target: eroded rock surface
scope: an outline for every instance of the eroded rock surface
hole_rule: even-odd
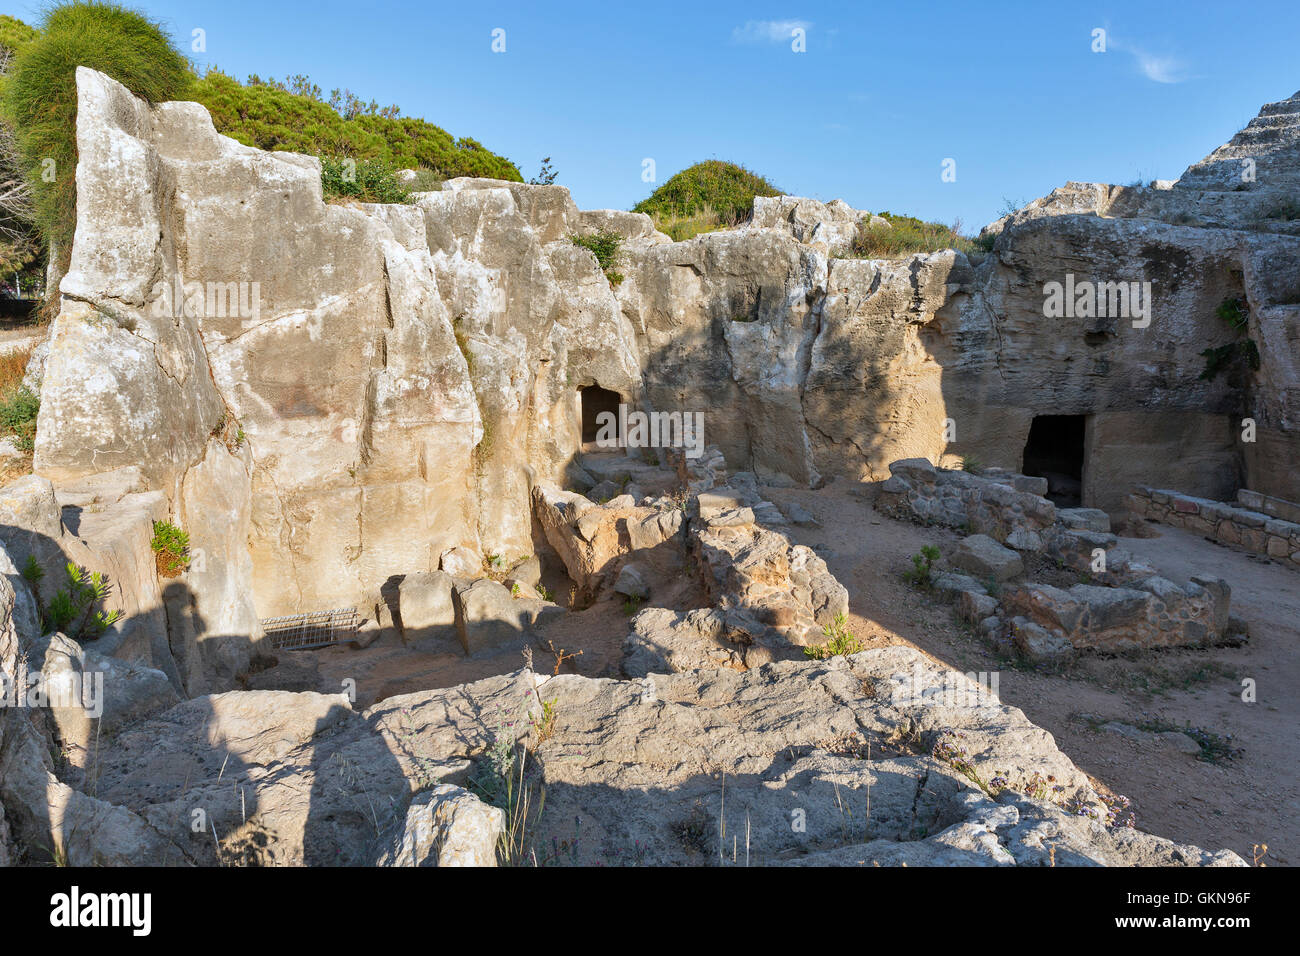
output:
[[[1231,852],[1214,854],[1106,823],[1106,807],[1048,734],[993,697],[949,699],[954,687],[977,693],[969,680],[940,670],[912,650],[895,647],[827,661],[777,663],[744,671],[721,668],[614,682],[567,675],[546,678],[524,671],[457,687],[394,697],[358,715],[339,697],[239,692],[190,701],[123,734],[103,757],[99,791],[182,844],[193,859],[216,863],[212,836],[188,831],[191,808],[204,807],[212,818],[223,859],[283,863],[417,862],[428,857],[430,817],[451,789],[484,785],[494,748],[527,742],[524,781],[536,797],[544,787],[546,810],[529,836],[541,862],[560,864],[730,864],[735,834],[742,864],[747,827],[750,863],[890,863],[1063,865],[1240,864]],[[464,796],[475,823],[473,844],[480,847],[494,815]],[[555,719],[540,733],[541,700],[550,701]],[[861,812],[870,785],[871,813]]]

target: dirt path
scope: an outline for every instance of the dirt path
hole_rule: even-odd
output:
[[[903,584],[901,576],[922,544],[933,543],[947,554],[960,536],[952,532],[897,521],[876,513],[862,496],[865,486],[839,480],[818,491],[766,489],[777,505],[796,500],[820,519],[823,528],[789,528],[792,538],[816,548],[850,593],[850,626],[867,647],[903,642],[960,671],[998,671],[1001,698],[1053,734],[1061,749],[1099,784],[1132,800],[1140,829],[1211,849],[1230,848],[1250,861],[1256,844],[1268,844],[1267,864],[1300,863],[1300,693],[1300,574],[1175,529],[1157,527],[1158,537],[1122,540],[1122,544],[1158,568],[1164,576],[1181,583],[1198,570],[1214,573],[1232,584],[1232,611],[1250,624],[1251,640],[1243,647],[1153,652],[1134,657],[1086,657],[1059,676],[1039,673],[1000,659],[945,606]],[[1221,747],[1241,752],[1212,762],[1160,745],[1097,728],[1108,719],[1135,725],[1199,727],[1214,734]],[[1242,679],[1256,680],[1257,703],[1242,702]]]

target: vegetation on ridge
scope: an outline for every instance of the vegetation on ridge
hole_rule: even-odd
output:
[[[658,229],[677,241],[688,239],[697,234],[735,225],[751,217],[755,196],[775,197],[784,194],[763,177],[738,164],[717,160],[708,160],[693,165],[675,174],[647,198],[636,205],[632,211],[650,215]]]
[[[252,76],[245,85],[214,68],[199,78],[160,23],[109,0],[74,0],[48,9],[36,29],[11,16],[0,16],[0,266],[6,273],[25,269],[37,276],[48,247],[54,247],[66,266],[76,222],[76,67],[85,66],[110,76],[145,101],[196,100],[210,111],[216,130],[252,147],[309,153],[322,158],[322,182],[327,198],[352,198],[381,202],[404,202],[413,190],[434,188],[443,179],[458,176],[488,177],[523,182],[517,166],[470,138],[457,138],[423,119],[401,116],[399,108],[364,101],[348,90],[333,90],[328,98],[304,75],[283,82]],[[399,181],[394,173],[403,167],[420,171],[415,181]],[[555,174],[545,165],[542,176]]]
[[[107,74],[150,103],[176,98],[186,90],[190,74],[187,62],[175,49],[159,24],[111,2],[77,2],[51,8],[33,36],[22,30],[18,22],[5,24],[4,36],[19,46],[10,59],[0,94],[0,112],[16,136],[16,162],[29,189],[32,219],[41,237],[67,257],[75,225],[76,109],[76,67],[85,66]]]
[[[960,234],[960,221],[950,226],[921,220],[914,217],[893,214],[887,211],[878,214],[887,224],[874,223],[871,217],[864,218],[859,225],[855,236],[848,248],[837,252],[841,258],[896,258],[919,253],[927,253],[950,249],[958,250],[968,254],[988,251],[992,242],[970,239]]]
[[[300,152],[325,157],[345,157],[385,164],[395,169],[426,169],[445,179],[462,176],[524,181],[516,165],[469,138],[454,138],[440,127],[419,118],[401,116],[397,106],[380,107],[374,101],[364,103],[348,90],[335,90],[324,100],[320,88],[300,74],[284,82],[252,76],[245,85],[215,68],[193,83],[190,96],[210,111],[216,130],[245,144],[267,150]]]

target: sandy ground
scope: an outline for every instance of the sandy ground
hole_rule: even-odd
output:
[[[1149,652],[1131,657],[1087,656],[1059,675],[1039,673],[999,658],[946,606],[904,584],[900,576],[923,544],[934,543],[946,554],[961,537],[955,533],[894,520],[876,513],[862,496],[866,487],[839,480],[818,491],[767,489],[776,504],[796,500],[823,522],[823,528],[790,528],[791,538],[816,548],[850,593],[850,627],[867,647],[905,643],[960,671],[998,671],[1000,697],[1051,733],[1062,750],[1101,786],[1131,798],[1140,829],[1214,850],[1227,847],[1252,861],[1258,844],[1268,844],[1264,864],[1300,864],[1300,653],[1300,573],[1175,529],[1151,525],[1154,538],[1122,538],[1122,543],[1179,584],[1198,571],[1212,572],[1231,583],[1233,612],[1249,622],[1251,639],[1242,647]],[[1096,728],[1108,719],[1133,724],[1191,725],[1218,735],[1237,755],[1212,761]],[[1256,681],[1257,702],[1242,702],[1242,680]]]

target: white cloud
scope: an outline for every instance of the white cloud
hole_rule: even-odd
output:
[[[1181,58],[1169,54],[1164,56],[1153,54],[1142,48],[1120,41],[1111,39],[1110,48],[1132,55],[1142,75],[1154,82],[1165,84],[1175,84],[1183,82],[1190,78],[1189,65]]]
[[[744,26],[734,28],[732,34],[733,42],[750,44],[787,42],[792,39],[793,33],[796,29],[802,29],[806,33],[812,24],[807,21],[792,19],[781,20],[747,21]]]

